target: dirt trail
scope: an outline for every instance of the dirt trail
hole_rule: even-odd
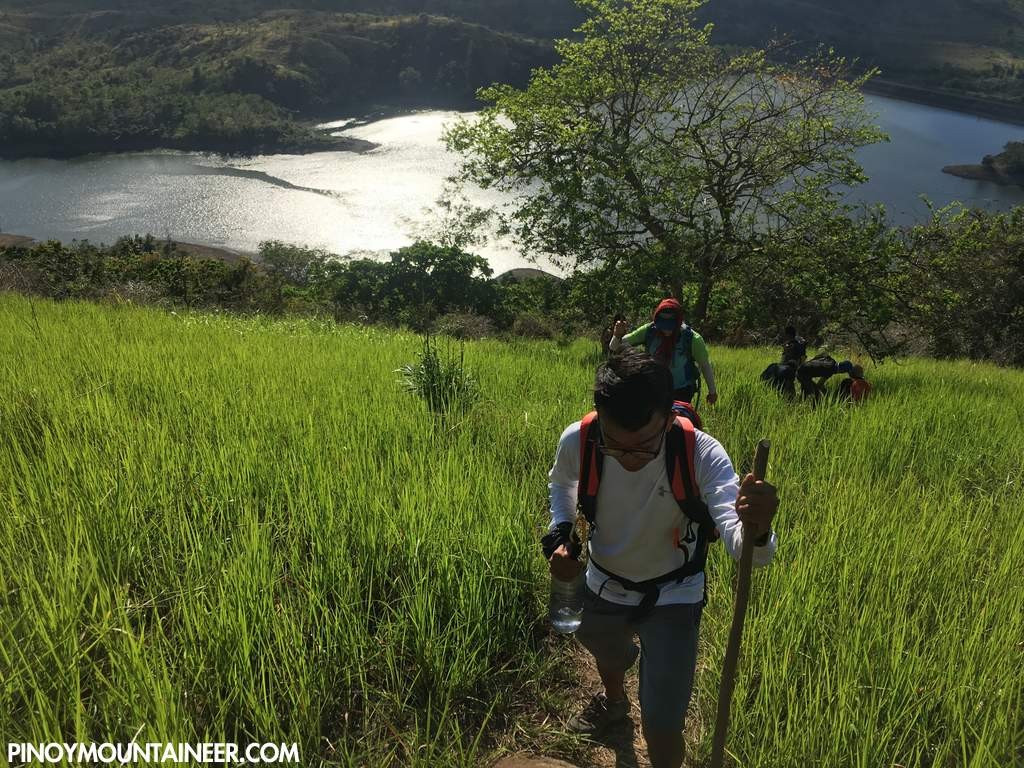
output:
[[[637,664],[627,675],[626,682],[627,692],[632,704],[631,719],[598,739],[579,768],[651,768],[642,733],[638,695]],[[592,694],[603,690],[593,659],[582,646],[576,645],[575,657],[578,661],[575,676],[579,683],[577,690],[571,698],[577,708],[584,706]],[[705,723],[701,717],[696,690],[689,708],[686,729],[687,758],[684,762],[684,768],[698,768],[698,763],[692,760],[690,754],[703,737],[705,730],[713,728],[713,723]],[[573,764],[558,759],[517,754],[507,757],[495,764],[492,768],[578,768]],[[697,675],[701,674],[704,655],[699,653]]]
[[[630,720],[613,729],[599,739],[595,739],[597,745],[589,755],[591,761],[587,768],[650,768],[641,728],[638,690],[637,663],[626,676],[626,690],[632,705]],[[602,685],[593,658],[580,646],[579,678],[581,682],[577,705],[582,707],[593,693],[601,691]]]

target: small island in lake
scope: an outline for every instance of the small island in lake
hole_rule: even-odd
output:
[[[989,181],[999,184],[1011,186],[1015,185],[1024,187],[1024,142],[1009,142],[1004,146],[1004,151],[997,155],[986,155],[980,165],[952,165],[944,167],[942,172],[964,178],[985,181]]]

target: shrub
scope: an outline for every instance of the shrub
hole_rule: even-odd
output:
[[[449,350],[443,355],[439,354],[436,345],[432,345],[429,336],[424,336],[424,350],[419,356],[417,362],[402,367],[397,372],[401,374],[404,389],[423,398],[431,410],[440,415],[467,410],[478,399],[480,392],[478,381],[466,368],[464,358],[464,346],[457,357]]]
[[[473,313],[449,313],[438,318],[434,323],[434,333],[444,335],[461,340],[478,339],[493,336],[495,331],[494,324],[490,318]]]
[[[513,335],[526,338],[545,339],[550,339],[554,337],[554,330],[546,319],[540,315],[535,313],[520,313],[515,318],[512,329]]]
[[[32,266],[0,260],[0,291],[13,291],[28,295],[50,295],[51,286],[43,271]]]
[[[156,285],[137,280],[130,280],[123,283],[112,285],[105,292],[102,298],[112,304],[156,305],[161,303],[161,294]]]

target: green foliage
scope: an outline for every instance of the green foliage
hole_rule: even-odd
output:
[[[457,310],[472,310],[488,314],[492,311],[495,300],[494,286],[486,279],[493,273],[485,259],[454,248],[441,246],[421,241],[391,254],[387,276],[378,299],[405,324],[417,330],[425,330],[438,315]]]
[[[465,349],[462,345],[457,357],[449,350],[443,354],[438,351],[436,342],[431,346],[430,335],[425,335],[423,349],[416,362],[403,366],[399,371],[404,389],[422,398],[433,412],[442,415],[463,412],[469,409],[480,396],[480,388],[477,380],[465,365]]]
[[[258,259],[268,272],[297,287],[307,287],[312,283],[324,280],[326,267],[332,255],[321,249],[313,249],[284,243],[274,240],[259,243]]]
[[[277,312],[282,309],[280,285],[245,257],[234,262],[194,257],[187,254],[172,243],[163,243],[148,236],[121,238],[111,247],[99,247],[82,240],[67,246],[53,240],[32,247],[0,248],[0,262],[15,270],[26,271],[34,277],[24,290],[59,299],[76,298],[105,299],[141,294],[145,299],[192,307],[221,308],[246,312],[254,311]],[[151,289],[141,293],[133,287],[141,284]]]
[[[858,210],[836,206],[823,206],[806,219],[802,237],[778,243],[768,242],[751,262],[751,268],[728,282],[707,328],[710,334],[737,339],[744,331],[758,341],[774,340],[786,325],[794,325],[810,338],[842,339],[879,360],[900,353],[905,339],[893,330],[911,319],[899,297],[908,285],[905,264],[908,256],[903,233],[889,223],[882,208]]]
[[[614,315],[622,314],[634,325],[648,320],[653,307],[672,289],[660,279],[673,265],[642,259],[578,270],[564,279],[508,274],[494,280],[485,259],[453,247],[420,241],[393,253],[388,260],[344,259],[320,251],[273,241],[262,243],[258,261],[198,258],[169,243],[146,237],[123,238],[108,248],[82,241],[65,246],[53,241],[29,247],[0,248],[0,287],[58,298],[86,298],[251,312],[311,314],[441,333],[461,339],[504,334],[532,338],[600,337]],[[845,345],[879,360],[914,350],[942,357],[958,356],[1024,366],[1024,207],[1001,215],[955,208],[936,212],[931,221],[906,230],[892,227],[881,208],[856,210],[826,201],[807,211],[799,237],[766,242],[748,257],[748,268],[720,281],[705,321],[696,327],[709,340],[741,344],[773,342],[785,325],[796,325],[804,336]],[[690,307],[698,298],[698,287],[690,283],[679,293]]]
[[[1003,152],[993,158],[990,164],[998,165],[1008,173],[1013,175],[1024,176],[1024,142],[1008,142],[1005,146]]]
[[[551,322],[546,316],[536,312],[522,312],[515,316],[512,328],[513,334],[518,337],[529,339],[550,339],[556,336]]]
[[[365,259],[343,259],[319,250],[272,241],[261,243],[256,264],[243,257],[233,262],[191,256],[174,243],[162,243],[149,236],[120,239],[111,247],[98,247],[84,241],[65,246],[53,241],[30,247],[0,248],[0,263],[32,272],[30,291],[57,298],[100,298],[123,293],[127,283],[143,283],[151,287],[153,294],[165,302],[189,306],[278,313],[293,307],[330,313],[339,318],[362,318],[426,331],[438,316],[462,311],[495,318],[503,329],[511,325],[513,313],[503,301],[503,287],[489,279],[493,271],[483,258],[455,248],[420,241],[393,253],[387,262]]]
[[[877,359],[902,353],[909,347],[941,357],[968,357],[1024,367],[1024,208],[995,214],[953,206],[933,213],[932,220],[905,230],[891,227],[882,209],[859,212],[823,210],[804,240],[769,248],[745,277],[729,285],[731,302],[715,311],[711,334],[728,337],[737,328],[765,330],[769,339],[791,323],[810,336],[844,340]]]
[[[390,304],[384,287],[389,282],[390,264],[372,259],[354,259],[347,262],[331,262],[325,271],[325,281],[320,291],[334,308],[336,316],[350,313],[377,322],[382,321],[386,315]]]
[[[490,226],[494,217],[494,209],[473,205],[462,190],[448,179],[434,205],[423,209],[425,221],[421,226],[418,239],[461,250],[483,245],[487,242]]]
[[[578,30],[582,38],[558,41],[559,65],[535,71],[526,91],[506,84],[481,91],[480,98],[495,104],[476,118],[462,120],[445,134],[449,148],[463,153],[462,180],[515,195],[502,220],[529,254],[543,254],[564,266],[643,262],[675,265],[662,272],[658,283],[673,284],[680,274],[691,275],[699,290],[691,314],[700,323],[715,283],[746,268],[750,255],[763,243],[787,238],[797,231],[793,225],[836,184],[855,184],[865,179],[853,156],[854,149],[885,138],[868,120],[859,89],[873,73],[852,77],[845,61],[828,51],[787,65],[772,63],[769,50],[728,56],[710,45],[710,28],[694,26],[694,0],[580,0],[590,17]]]
[[[931,353],[940,357],[963,357],[992,360],[1005,364],[1024,366],[1024,208],[1018,207],[1007,213],[988,214],[952,206],[934,213],[931,222],[914,227],[908,234],[909,253],[900,295],[915,323],[925,331]]]
[[[502,327],[513,325],[515,319],[526,315],[550,318],[562,313],[574,313],[575,308],[569,300],[568,292],[575,283],[576,277],[561,281],[545,277],[536,277],[525,279],[505,279],[498,290],[499,300],[494,316]],[[587,314],[601,311],[596,307],[589,307]]]
[[[455,312],[439,316],[433,327],[433,333],[448,336],[462,341],[489,337],[495,335],[495,327],[493,321],[485,316],[470,312]]]

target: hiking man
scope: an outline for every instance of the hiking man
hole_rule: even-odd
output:
[[[806,359],[806,344],[803,338],[797,335],[796,330],[793,326],[787,326],[784,331],[781,359],[779,363],[771,363],[762,373],[760,378],[791,400],[795,395],[795,382],[798,370]]]
[[[624,687],[625,674],[640,657],[639,693],[642,728],[653,768],[679,768],[683,758],[683,730],[695,674],[698,630],[705,596],[703,558],[706,554],[706,525],[717,528],[731,557],[740,559],[745,523],[755,538],[754,565],[763,566],[771,560],[778,544],[770,525],[778,505],[775,487],[748,474],[741,483],[725,450],[717,440],[676,417],[672,410],[673,384],[670,372],[646,353],[627,348],[598,367],[593,391],[596,414],[569,426],[562,433],[549,477],[551,524],[546,540],[551,576],[568,581],[584,566],[569,554],[569,537],[579,504],[590,499],[593,513],[582,620],[576,636],[594,657],[604,690],[567,724],[571,730],[596,736],[629,717],[631,706]],[[682,478],[696,488],[688,501],[702,508],[703,521],[698,528],[693,507],[684,515],[676,484]],[[600,486],[594,490],[589,478],[581,481],[581,467],[593,466],[592,460],[600,463]],[[687,465],[670,476],[669,465]],[[581,448],[595,450],[581,461]],[[640,647],[633,642],[634,632],[640,636]]]
[[[625,344],[643,349],[672,372],[675,399],[690,403],[699,387],[701,373],[707,382],[708,390],[707,401],[711,406],[717,401],[717,393],[713,372],[704,340],[693,328],[685,324],[682,307],[677,300],[669,298],[662,301],[653,313],[653,322],[644,325],[630,333],[625,322],[620,320],[615,325],[608,349],[615,353]]]
[[[761,374],[760,379],[776,390],[788,399],[793,399],[795,395],[795,389],[796,369],[792,364],[782,362],[769,364]]]
[[[784,330],[784,334],[782,348],[781,363],[787,365],[791,365],[794,370],[804,363],[806,359],[806,343],[804,339],[797,334],[795,327],[791,326],[787,326]]]
[[[801,385],[803,395],[815,402],[828,393],[826,383],[831,376],[841,373],[847,373],[849,378],[841,381],[837,391],[838,397],[851,399],[855,402],[863,402],[868,396],[871,386],[863,377],[863,367],[848,360],[838,362],[827,354],[821,353],[805,363],[797,370],[797,379]]]

